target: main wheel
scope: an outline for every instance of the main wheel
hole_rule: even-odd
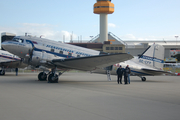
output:
[[[46,81],[47,79],[47,74],[43,72],[41,72],[40,74],[39,72],[38,79],[41,81]]]
[[[4,70],[0,70],[0,75],[5,75],[5,71]]]
[[[4,70],[2,75],[5,75],[5,71]]]
[[[56,73],[54,77],[54,74],[50,74],[48,77],[48,82],[51,83],[58,83],[58,75]]]
[[[146,81],[146,77],[142,77],[142,81]]]

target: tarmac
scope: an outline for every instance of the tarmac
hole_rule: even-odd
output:
[[[113,80],[111,81],[107,81],[107,76],[103,75],[86,73],[64,73],[59,79],[59,83],[48,83],[45,81],[38,81],[37,77],[38,73],[20,73],[19,76],[15,76],[15,73],[6,73],[6,76],[0,76],[0,120],[180,120],[180,76],[155,76],[147,77],[147,82],[142,82],[139,77],[131,76],[131,84],[126,85],[122,84],[117,84],[116,80],[116,76],[111,76]]]

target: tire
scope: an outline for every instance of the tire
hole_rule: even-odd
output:
[[[4,70],[2,75],[5,75],[5,71]]]
[[[5,75],[5,71],[4,70],[0,70],[0,75]]]
[[[54,77],[54,74],[50,74],[48,77],[48,82],[51,83],[58,83],[58,77],[57,73]],[[54,78],[55,76],[55,80]]]
[[[142,77],[142,81],[146,81],[146,77]]]
[[[47,74],[42,72],[40,74],[39,72],[38,79],[41,81],[46,81],[47,79]],[[44,76],[43,78],[43,74],[45,74]]]

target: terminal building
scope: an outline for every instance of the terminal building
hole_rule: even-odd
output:
[[[88,42],[80,43],[76,41],[72,41],[68,44],[71,44],[87,48],[97,50],[104,52],[111,53],[125,53],[126,50],[125,49],[126,43],[124,42],[116,36],[114,34],[110,33],[108,33],[108,41],[104,41],[104,43],[101,43],[99,37],[99,35],[96,36],[89,41]]]
[[[148,40],[150,41],[144,40],[146,41],[133,40],[129,41],[131,40],[124,41],[120,39],[120,38],[113,34],[114,33],[109,32],[108,35],[108,41],[105,41],[104,44],[100,43],[99,40],[99,35],[96,36],[89,41],[88,42],[80,43],[75,40],[77,42],[72,41],[68,44],[71,44],[79,46],[88,48],[105,52],[112,53],[128,53],[134,56],[137,56],[143,53],[147,48],[153,44],[158,44],[164,46],[165,50],[165,52],[164,56],[165,60],[169,60],[167,59],[170,58],[175,54],[173,53],[180,53],[180,42],[179,42],[175,40],[166,40],[168,41],[162,40]],[[172,52],[173,51],[175,52]]]

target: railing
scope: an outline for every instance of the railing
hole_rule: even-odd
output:
[[[113,33],[109,32],[108,34],[115,38],[115,39],[119,41],[126,46],[127,46],[127,43],[125,42],[115,35]]]

